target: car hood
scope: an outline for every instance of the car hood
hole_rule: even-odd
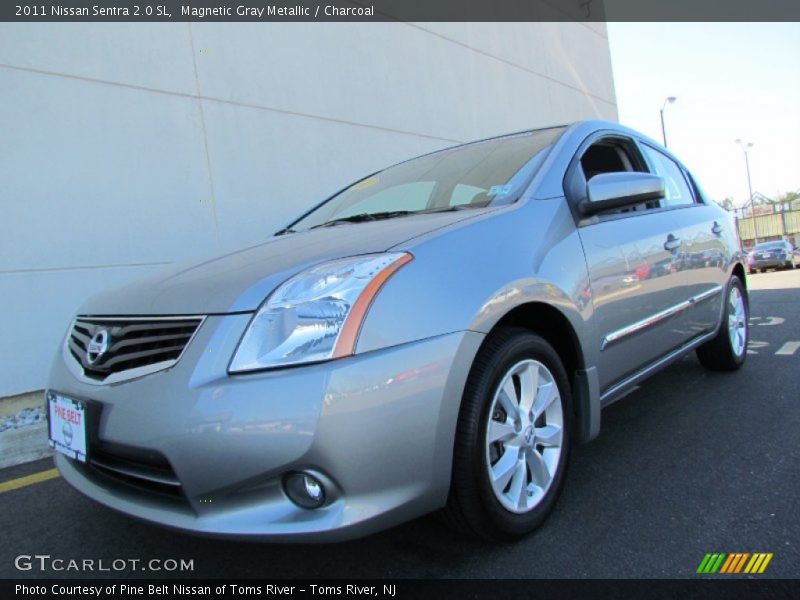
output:
[[[343,257],[386,251],[416,237],[483,214],[492,209],[470,209],[470,210],[412,215],[374,222],[348,223],[270,238],[267,242],[195,264],[171,266],[147,277],[97,295],[86,302],[79,309],[80,315],[162,315],[215,314],[254,311],[276,287],[293,275],[314,264]]]

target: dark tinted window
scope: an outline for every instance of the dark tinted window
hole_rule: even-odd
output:
[[[784,241],[774,241],[772,242],[767,242],[761,243],[755,246],[755,250],[761,251],[762,250],[768,250],[783,249],[790,245]]]
[[[631,139],[619,137],[610,137],[602,138],[591,145],[580,158],[580,165],[587,182],[597,175],[609,173],[645,171],[644,164]],[[640,211],[648,209],[657,208],[657,203],[647,202],[633,206],[605,211],[601,214],[608,215],[614,215]]]
[[[622,149],[615,145],[599,144],[595,144],[588,149],[581,159],[581,164],[587,181],[597,174],[606,173],[631,171],[630,162],[625,160],[625,156]]]

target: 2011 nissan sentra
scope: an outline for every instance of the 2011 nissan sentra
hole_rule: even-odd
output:
[[[369,175],[318,205],[264,243],[204,263],[159,274],[89,299],[72,322],[53,365],[46,397],[55,462],[64,479],[88,497],[133,517],[188,532],[269,540],[340,540],[364,535],[439,509],[461,531],[499,541],[526,534],[544,521],[564,484],[571,446],[599,435],[602,409],[657,370],[693,350],[705,368],[737,370],[747,357],[748,309],[744,261],[736,231],[727,213],[705,197],[691,173],[658,143],[612,122],[590,121],[493,138],[435,152]]]

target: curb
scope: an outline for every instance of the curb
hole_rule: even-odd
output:
[[[52,451],[47,442],[47,421],[44,412],[44,400],[43,391],[38,391],[0,399],[0,422],[7,427],[0,431],[0,469],[35,461],[52,455]]]

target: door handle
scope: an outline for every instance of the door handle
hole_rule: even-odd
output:
[[[664,249],[671,252],[679,248],[681,244],[681,240],[670,233],[667,240],[664,244]]]
[[[718,222],[714,221],[713,225],[711,230],[713,234],[718,236],[722,234],[723,230],[723,228]]]

